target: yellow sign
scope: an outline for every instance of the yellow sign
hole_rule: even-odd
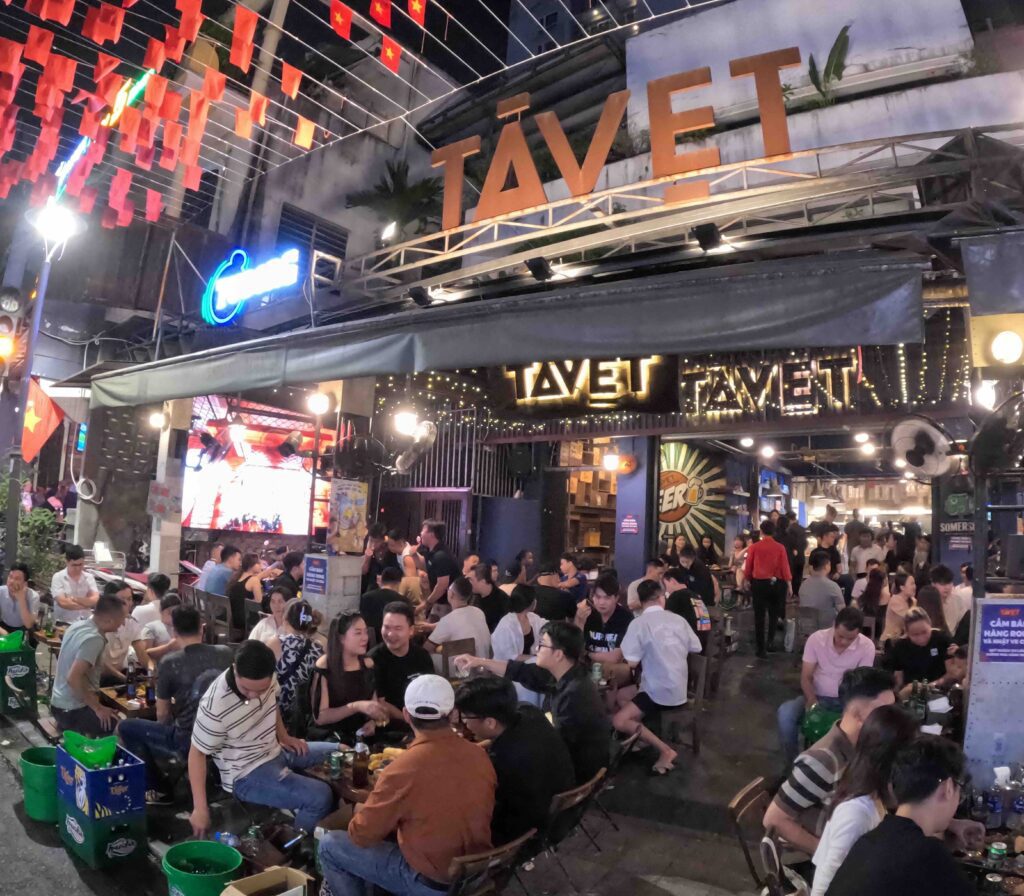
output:
[[[580,404],[593,409],[613,408],[625,399],[645,400],[650,390],[651,366],[661,362],[660,355],[641,359],[594,360],[590,359],[538,362],[522,368],[504,368],[504,375],[514,382],[516,406],[527,406],[541,404]]]

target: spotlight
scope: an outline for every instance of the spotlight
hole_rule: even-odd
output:
[[[301,432],[297,430],[289,433],[284,440],[277,448],[277,450],[281,457],[288,458],[298,453],[301,445]]]
[[[409,296],[418,306],[424,308],[429,307],[432,303],[431,296],[426,288],[419,286],[414,286],[409,289]]]
[[[770,459],[775,456],[775,449],[770,445],[766,445],[761,448],[760,453],[762,457],[766,459]]]
[[[412,410],[400,410],[394,414],[393,419],[394,430],[400,435],[411,437],[415,437],[419,421],[418,414]]]
[[[722,238],[717,224],[711,223],[699,224],[693,229],[692,234],[697,241],[701,249],[706,253],[710,252],[718,248],[722,245]]]
[[[860,450],[862,454],[868,457],[871,457],[875,455],[877,448],[873,443],[867,442],[860,445]]]
[[[168,424],[168,418],[166,414],[161,411],[156,411],[151,413],[148,420],[150,426],[155,429],[162,429]]]
[[[993,338],[990,349],[992,357],[996,362],[1009,365],[1017,363],[1024,352],[1024,340],[1014,331],[1006,330],[999,333]]]
[[[620,456],[616,451],[612,450],[605,454],[602,459],[602,465],[605,471],[610,472],[615,472],[619,469],[620,461]]]
[[[865,432],[858,432],[853,436],[855,443],[862,444],[868,442],[870,435]]]
[[[77,218],[65,207],[60,204],[52,197],[43,207],[33,214],[31,222],[37,231],[47,243],[59,245],[67,241],[81,229],[81,225]]]
[[[753,437],[742,437],[739,443],[741,447],[750,449],[749,448],[753,447],[755,443]]]
[[[555,272],[548,260],[542,257],[537,257],[526,260],[526,265],[531,275],[539,282],[544,282],[550,280],[555,276]]]
[[[397,235],[398,229],[397,222],[393,221],[384,227],[380,235],[380,240],[383,242],[387,242],[393,239]]]
[[[898,469],[902,469],[907,466],[907,462],[904,458],[896,457],[893,462],[894,467]]]
[[[914,472],[910,470],[906,470],[903,474],[903,479],[910,480],[915,478]]]
[[[320,392],[314,392],[307,396],[306,401],[307,409],[315,416],[319,417],[324,415],[330,410],[331,404],[331,398],[328,394]]]
[[[974,388],[972,396],[972,403],[988,410],[993,410],[997,401],[997,397],[994,380],[983,380]]]

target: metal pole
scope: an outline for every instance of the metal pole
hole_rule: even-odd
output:
[[[152,339],[156,340],[153,361],[159,360],[159,355],[162,332],[162,311],[170,265],[176,242],[176,230],[172,230],[162,275],[152,335]]]
[[[308,511],[307,542],[306,552],[311,554],[313,543],[313,526],[317,479],[317,471],[319,459],[321,418],[318,414],[315,419],[314,444],[312,456],[311,479],[311,491]]]
[[[11,451],[9,468],[11,477],[7,500],[5,547],[5,562],[7,566],[16,561],[18,550],[18,535],[21,498],[19,476],[21,445],[25,414],[28,401],[35,350],[41,325],[42,313],[51,267],[51,262],[47,254],[42,264],[26,344],[25,356],[19,393],[19,402],[15,416],[17,439]]]

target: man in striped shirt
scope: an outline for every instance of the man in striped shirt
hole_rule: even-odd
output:
[[[206,789],[206,758],[212,757],[220,773],[221,787],[244,801],[294,811],[297,828],[311,833],[319,820],[331,812],[334,804],[332,789],[327,783],[296,774],[294,770],[316,766],[337,748],[336,744],[321,742],[308,743],[287,733],[277,703],[279,688],[275,678],[276,659],[270,648],[261,642],[248,640],[240,648],[231,667],[213,682],[203,698],[196,715],[188,761],[188,774],[192,790],[194,807],[190,820],[195,837],[202,838],[209,832],[211,825]]]
[[[858,667],[844,673],[839,690],[839,698],[843,708],[842,717],[822,739],[798,756],[789,775],[777,793],[765,814],[763,822],[766,830],[772,830],[790,845],[810,857],[814,854],[823,828],[829,799],[835,786],[850,760],[863,723],[875,707],[895,703],[894,680],[891,673],[870,667]]]

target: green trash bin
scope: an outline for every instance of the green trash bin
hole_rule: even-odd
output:
[[[56,748],[51,746],[29,748],[21,753],[20,762],[23,784],[25,812],[30,818],[41,822],[56,823],[58,819],[56,763]]]
[[[178,844],[168,849],[163,859],[162,867],[168,882],[170,896],[219,896],[225,887],[238,876],[243,860],[242,855],[233,848],[220,843],[208,841],[191,841]]]

